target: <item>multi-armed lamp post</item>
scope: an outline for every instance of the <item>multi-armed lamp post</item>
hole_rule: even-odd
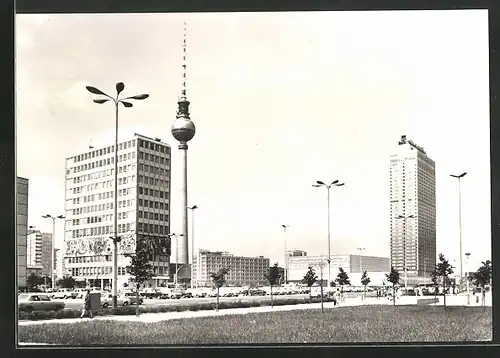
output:
[[[327,206],[328,228],[328,260],[327,258],[328,266],[328,286],[330,286],[331,282],[331,272],[330,267],[331,267],[330,263],[331,259],[331,251],[330,246],[331,248],[330,233],[330,189],[333,187],[339,187],[345,185],[344,183],[340,183],[339,180],[334,180],[331,184],[327,185],[323,182],[322,181],[318,181],[312,186],[315,187],[325,187],[327,190]]]
[[[286,285],[288,278],[288,257],[287,250],[286,231],[288,227],[289,229],[289,225],[281,224],[283,225],[281,225],[284,230],[284,273],[284,282]]]
[[[58,219],[65,219],[64,215],[53,216],[49,214],[44,214],[46,215],[42,215],[42,218],[50,218],[52,221],[52,242],[51,263],[51,288],[54,289],[55,287],[55,234],[56,231],[55,226],[55,221]]]
[[[117,282],[118,278],[117,259],[118,244],[121,240],[118,234],[118,173],[118,144],[119,104],[121,103],[124,107],[129,108],[134,105],[128,100],[144,100],[150,96],[147,94],[142,94],[123,98],[119,98],[120,93],[124,90],[125,86],[122,82],[116,83],[116,97],[114,98],[108,95],[102,91],[92,86],[86,86],[86,89],[91,93],[107,97],[102,99],[94,99],[93,102],[100,104],[110,101],[115,105],[115,135],[114,158],[114,236],[110,237],[113,241],[112,270],[113,274],[112,283],[112,293],[113,307],[117,307]]]
[[[194,205],[190,207],[189,206],[186,208],[192,211],[191,233],[192,249],[192,266],[194,266],[195,258],[195,251],[194,234],[195,210],[199,208],[198,207],[197,205]],[[199,267],[199,263],[196,259],[197,263],[196,278],[197,279],[193,280],[193,275],[190,276],[192,276],[191,285],[192,288],[197,287],[198,283]],[[191,266],[191,272],[193,268]]]

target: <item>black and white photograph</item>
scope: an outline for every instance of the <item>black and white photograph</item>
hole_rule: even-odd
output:
[[[17,346],[63,346],[67,347],[248,345],[474,342],[492,342],[492,233],[488,10],[232,12],[21,14],[15,15],[15,63]]]

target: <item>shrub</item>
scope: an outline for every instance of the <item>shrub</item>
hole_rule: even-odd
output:
[[[201,302],[196,303],[187,303],[167,305],[151,306],[140,306],[139,313],[160,313],[173,312],[194,311],[213,310],[217,307],[215,302]],[[19,311],[19,320],[40,320],[70,318],[78,318],[82,312],[78,309],[65,309],[58,311],[35,311],[30,313],[23,311]],[[269,306],[271,305],[271,300],[267,297],[262,297],[261,299],[251,300],[223,301],[219,302],[219,309],[243,308]],[[122,306],[114,308],[101,309],[100,311],[94,312],[94,316],[123,315],[136,315],[136,306],[131,306]],[[302,304],[309,303],[319,303],[321,298],[313,298],[311,299],[307,298],[275,298],[274,303],[275,306]],[[334,299],[324,298],[324,302],[329,302]]]

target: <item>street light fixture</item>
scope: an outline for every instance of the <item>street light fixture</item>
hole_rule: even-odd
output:
[[[468,173],[466,172],[461,173],[463,174],[457,175],[450,174],[451,177],[458,179],[459,199],[459,244],[460,250],[459,248],[460,260],[459,262],[460,266],[460,276],[461,280],[463,277],[462,256],[462,225],[461,221],[462,221],[461,215],[462,217],[461,208],[461,179]]]
[[[192,207],[187,206],[187,210],[188,209],[192,211],[192,226],[191,230],[192,244],[192,265],[191,270],[193,269],[195,258],[195,251],[194,236],[195,210],[199,208],[198,207],[197,205],[190,206]],[[198,285],[199,265],[198,260],[197,260],[196,281],[196,288]],[[195,281],[194,283],[192,279],[191,286],[192,288],[195,287]]]
[[[404,239],[403,243],[404,269],[404,278],[405,292],[407,292],[407,273],[408,269],[407,264],[407,258],[406,243],[407,239],[406,230],[406,223],[407,219],[415,218],[415,216],[414,215],[404,216],[400,215],[395,218],[397,219],[403,219],[404,221]]]
[[[325,187],[327,190],[327,205],[328,227],[328,260],[327,258],[328,264],[328,286],[330,285],[331,279],[331,272],[330,267],[331,267],[330,263],[331,257],[331,251],[330,246],[331,248],[330,231],[330,189],[333,187],[338,187],[343,186],[346,184],[344,183],[340,183],[339,180],[334,180],[330,185],[326,185],[324,182],[320,181],[316,181],[316,184],[313,184],[313,187]]]
[[[178,237],[182,237],[185,235],[183,234],[178,234],[180,235],[173,233],[166,235],[171,238],[172,236],[176,238],[176,270],[174,278],[174,282],[177,287],[177,278],[178,272],[182,267],[183,266],[182,264],[179,268],[178,265]]]
[[[283,225],[281,225],[284,230],[284,273],[284,283],[287,284],[288,278],[288,256],[287,251],[286,232],[287,228],[289,228],[289,225],[281,224]]]
[[[54,289],[55,287],[55,231],[56,233],[55,225],[55,221],[58,219],[65,219],[65,216],[61,215],[55,216],[53,216],[49,214],[44,214],[46,215],[42,215],[42,218],[48,218],[52,220],[52,242],[51,263],[51,288]]]
[[[466,259],[466,264],[465,262],[466,268],[466,275],[467,273],[466,281],[467,299],[467,305],[470,305],[470,300],[469,283],[468,271],[469,263],[470,253],[465,253]]]
[[[129,108],[133,106],[133,104],[126,100],[144,100],[150,96],[147,94],[136,95],[119,99],[119,94],[124,90],[125,86],[123,82],[116,83],[116,98],[111,97],[102,91],[92,86],[86,86],[86,89],[91,93],[107,97],[103,99],[95,99],[92,101],[100,105],[111,100],[115,106],[115,135],[114,158],[114,236],[110,238],[113,240],[112,271],[113,272],[112,283],[112,295],[113,307],[117,308],[117,282],[118,278],[117,255],[118,248],[117,245],[121,240],[118,234],[118,185],[118,126],[119,120],[118,114],[119,104],[121,103],[124,107]]]

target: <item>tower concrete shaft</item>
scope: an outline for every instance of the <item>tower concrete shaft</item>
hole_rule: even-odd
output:
[[[179,144],[179,148],[181,156],[181,162],[180,169],[182,174],[181,183],[181,199],[180,208],[182,209],[181,228],[181,233],[183,235],[179,243],[179,263],[184,264],[189,264],[189,248],[188,225],[188,196],[187,173],[187,153],[188,147],[185,141]]]

